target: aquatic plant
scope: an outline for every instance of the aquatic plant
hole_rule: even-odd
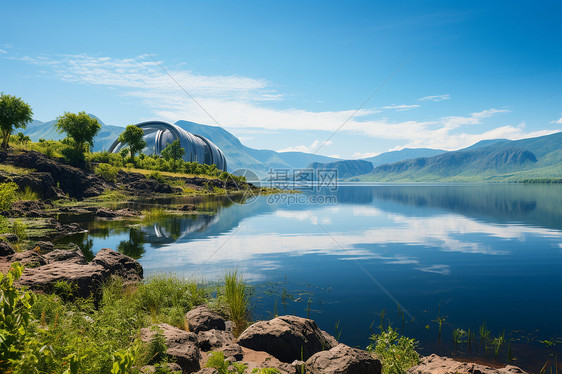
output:
[[[399,374],[406,373],[409,368],[419,363],[419,356],[416,351],[417,343],[415,339],[405,337],[400,334],[389,325],[387,329],[381,330],[380,334],[375,334],[370,337],[371,342],[367,348],[369,352],[374,353],[381,359],[383,368],[383,374]]]

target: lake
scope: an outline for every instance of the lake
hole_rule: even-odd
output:
[[[378,330],[381,320],[420,342],[420,352],[462,356],[487,356],[487,361],[495,359],[494,349],[485,355],[483,345],[468,346],[467,334],[455,344],[452,337],[454,330],[472,331],[479,342],[479,329],[484,323],[492,338],[504,334],[505,343],[499,348],[498,361],[514,358],[516,364],[538,371],[551,355],[560,354],[562,345],[562,185],[493,184],[477,185],[339,185],[335,191],[325,189],[298,194],[261,196],[249,203],[232,202],[228,197],[198,198],[199,205],[210,214],[168,218],[149,226],[138,227],[116,222],[109,224],[88,219],[81,223],[89,232],[72,239],[94,252],[105,247],[116,249],[139,259],[147,276],[172,273],[182,277],[207,281],[219,280],[227,270],[237,269],[253,287],[253,319],[268,318],[276,314],[294,314],[315,319],[321,328],[339,337],[343,343],[363,348],[369,343],[368,337]],[[167,201],[148,201],[141,208],[162,204]]]

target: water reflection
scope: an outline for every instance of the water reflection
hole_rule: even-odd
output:
[[[90,234],[80,237],[81,242],[95,252],[104,247],[115,248],[141,261],[147,275],[170,272],[199,279],[212,280],[222,276],[227,269],[237,268],[254,284],[283,283],[283,287],[307,289],[310,284],[322,290],[322,298],[311,297],[313,318],[328,329],[338,320],[354,321],[345,327],[344,342],[364,347],[370,326],[382,310],[396,311],[396,304],[359,268],[358,263],[374,276],[420,322],[409,325],[407,331],[436,352],[442,348],[431,346],[435,317],[443,312],[451,326],[474,329],[485,321],[492,329],[539,331],[543,339],[562,334],[562,326],[558,323],[562,290],[562,186],[558,185],[384,186],[343,186],[334,192],[339,202],[335,205],[307,204],[271,205],[265,196],[248,205],[233,204],[229,201],[201,202],[215,213],[168,218],[153,224],[133,227],[119,222],[89,222]],[[256,318],[269,316],[279,296],[269,294],[260,298],[255,310]],[[290,313],[305,315],[306,300],[283,306]]]

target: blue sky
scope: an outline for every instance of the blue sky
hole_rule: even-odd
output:
[[[562,1],[344,1],[225,2],[123,1],[119,2],[21,1],[0,4],[0,91],[21,97],[32,105],[36,119],[48,121],[67,111],[85,111],[95,114],[108,124],[123,126],[149,119],[175,121],[181,119],[225,127],[249,146],[266,149],[315,151],[341,124],[346,123],[317,153],[354,159],[404,147],[458,149],[487,138],[520,138],[551,133],[562,130]],[[364,103],[394,73],[391,80]]]

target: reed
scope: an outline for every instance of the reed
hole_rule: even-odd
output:
[[[249,297],[247,287],[243,281],[242,277],[238,275],[238,271],[234,271],[225,274],[224,281],[225,279],[225,296],[229,311],[230,317],[235,324],[234,334],[238,336],[247,326],[249,318]]]

